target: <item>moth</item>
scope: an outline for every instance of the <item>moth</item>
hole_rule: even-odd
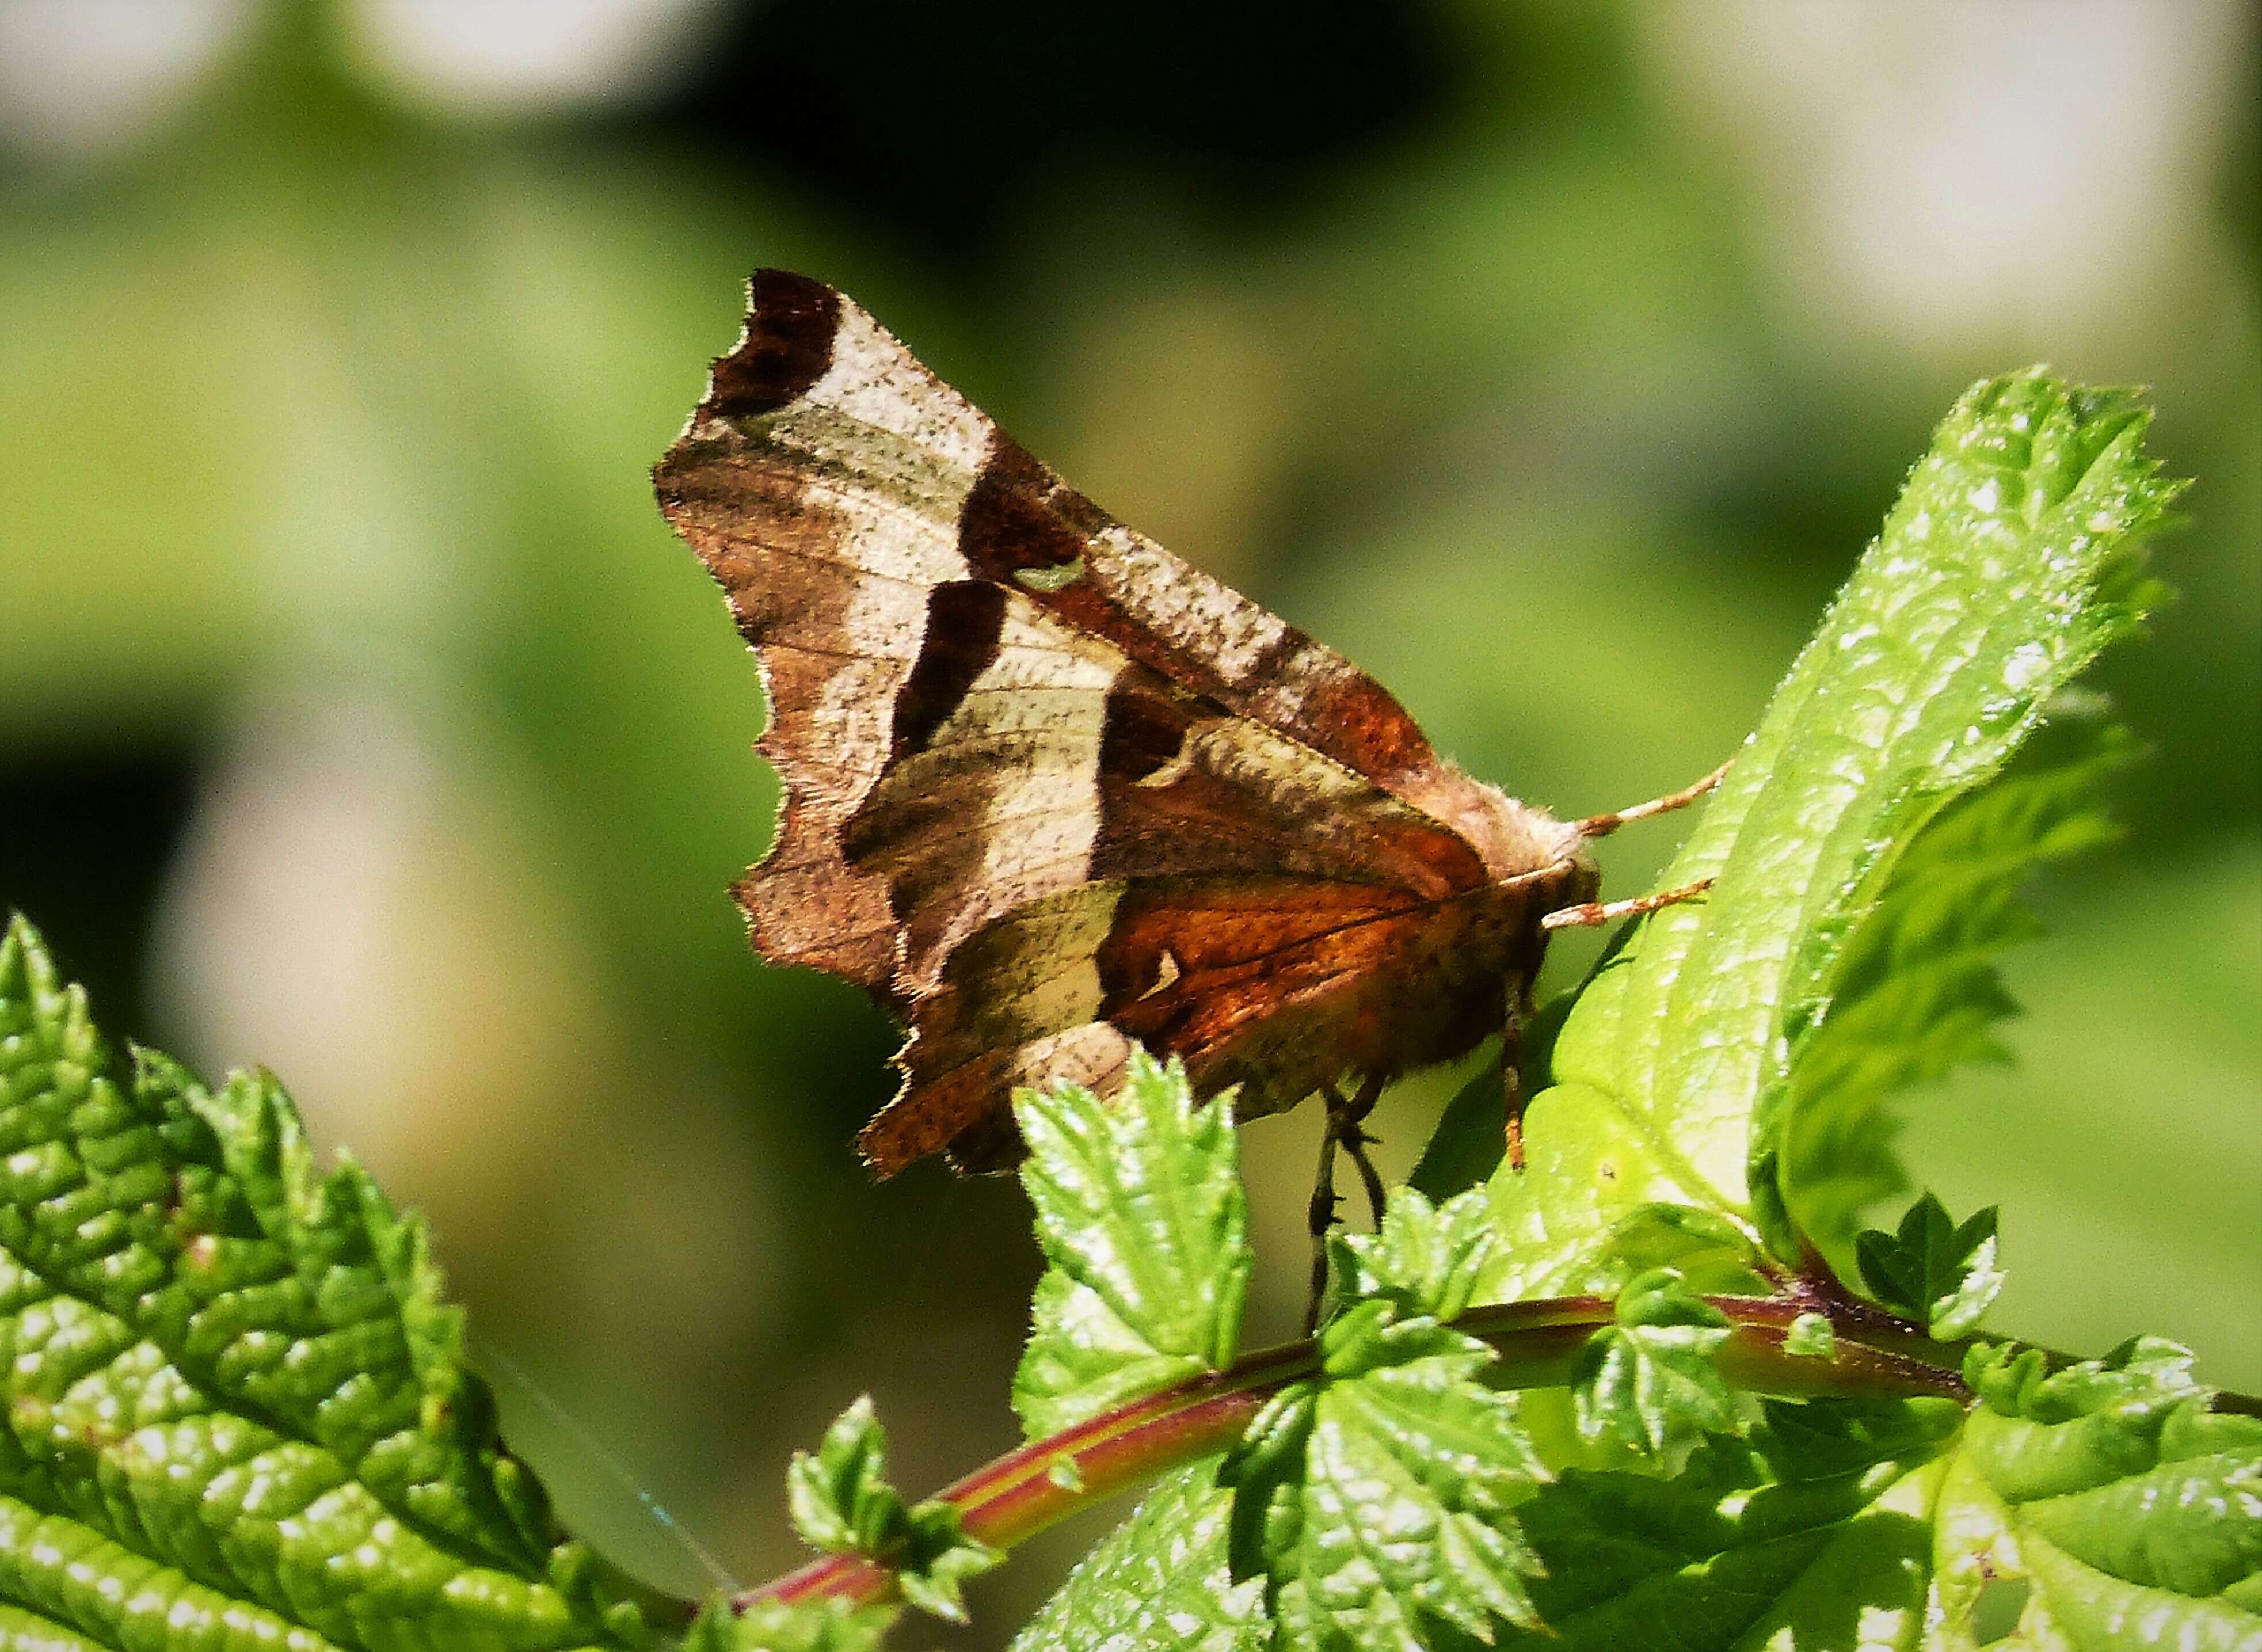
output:
[[[1180,1058],[1199,1093],[1235,1086],[1242,1120],[1328,1099],[1322,1195],[1331,1216],[1333,1149],[1363,1145],[1359,1123],[1387,1081],[1504,1033],[1512,1129],[1515,1038],[1551,928],[1631,915],[1693,891],[1602,905],[1590,842],[1628,819],[1689,803],[1717,778],[1630,811],[1561,822],[1442,759],[1398,701],[1344,658],[1112,517],[1034,458],[840,292],[807,276],[758,271],[743,334],[653,476],[660,509],[722,585],[740,631],[759,654],[771,717],[759,747],[785,788],[774,846],[735,890],[760,954],[854,980],[907,1025],[899,1094],[861,1133],[861,1154],[881,1178],[939,1151],[969,1172],[1007,1168],[1019,1154],[1009,1098],[1017,1086],[1073,1080],[1106,1093],[1135,1047]]]

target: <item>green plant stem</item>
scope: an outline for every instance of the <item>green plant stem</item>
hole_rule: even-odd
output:
[[[1318,1370],[1315,1345],[1307,1339],[1252,1354],[1227,1370],[1179,1383],[1007,1454],[942,1490],[937,1499],[957,1509],[965,1535],[998,1548],[1009,1547],[1085,1507],[1171,1468],[1227,1449],[1271,1395]],[[1746,1389],[1792,1397],[1942,1396],[1967,1403],[1970,1396],[1959,1374],[1963,1346],[1934,1342],[1920,1328],[1871,1306],[1802,1295],[1708,1297],[1734,1327],[1715,1356],[1725,1375]],[[1490,1344],[1501,1356],[1487,1380],[1504,1389],[1559,1386],[1569,1381],[1574,1359],[1596,1330],[1613,1322],[1615,1306],[1609,1297],[1579,1296],[1484,1307],[1462,1316],[1454,1327]],[[737,1605],[836,1598],[859,1603],[881,1599],[893,1589],[892,1573],[863,1555],[831,1555],[739,1597]],[[1821,1312],[1832,1320],[1837,1345],[1827,1357],[1792,1355],[1783,1345],[1790,1324],[1803,1312]]]

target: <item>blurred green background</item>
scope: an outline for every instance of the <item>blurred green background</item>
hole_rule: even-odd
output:
[[[774,787],[747,750],[762,721],[754,672],[705,575],[659,522],[645,478],[737,330],[744,274],[778,263],[836,281],[1094,497],[1359,660],[1477,773],[1569,812],[1632,802],[1701,774],[1739,740],[1956,393],[1975,377],[2043,357],[2075,376],[2154,386],[2157,451],[2199,485],[2161,562],[2184,595],[2101,679],[2158,753],[2123,788],[2128,843],[2040,891],[2056,934],[2013,959],[2021,1062],[1910,1099],[1910,1158],[1956,1210],[2001,1200],[2013,1276],[1999,1324],[2093,1351],[2141,1328],[2190,1339],[2215,1381],[2262,1388],[2262,380],[2256,6],[2244,0],[1300,6],[1163,0],[1135,9],[913,0],[0,0],[0,902],[32,914],[110,1028],[219,1070],[261,1060],[284,1075],[324,1144],[349,1147],[431,1222],[518,1442],[583,1529],[657,1582],[696,1591],[708,1578],[649,1499],[748,1583],[794,1562],[778,1473],[859,1390],[876,1395],[907,1490],[921,1490],[1011,1442],[1006,1390],[1034,1262],[1018,1189],[922,1170],[871,1187],[847,1140],[888,1093],[891,1031],[852,988],[755,962],[724,889],[765,844]],[[1314,1119],[1297,1115],[1247,1133],[1261,1235],[1257,1339],[1293,1328]],[[1090,1529],[983,1583],[969,1645],[997,1645]],[[1409,1165],[1451,1075],[1385,1108],[1391,1165]],[[1611,842],[1610,886],[1637,892],[1671,848],[1667,826]]]

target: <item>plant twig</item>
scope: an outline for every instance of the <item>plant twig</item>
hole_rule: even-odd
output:
[[[966,1536],[1006,1549],[1073,1513],[1172,1468],[1225,1450],[1275,1392],[1319,1369],[1315,1344],[1308,1338],[1253,1353],[1226,1370],[1180,1382],[1005,1454],[936,1494],[957,1511]],[[1765,1297],[1718,1296],[1705,1299],[1729,1317],[1734,1331],[1715,1355],[1725,1375],[1746,1389],[1791,1397],[1939,1396],[1968,1403],[1971,1396],[1959,1374],[1963,1345],[1935,1343],[1918,1326],[1871,1306],[1809,1290]],[[1578,1296],[1480,1307],[1455,1320],[1455,1328],[1489,1343],[1501,1356],[1488,1380],[1510,1389],[1558,1386],[1568,1381],[1575,1357],[1594,1332],[1614,1320],[1614,1303],[1603,1296]],[[833,1554],[737,1598],[736,1606],[834,1598],[861,1604],[884,1598],[894,1588],[892,1572],[862,1555]],[[1837,1345],[1827,1356],[1794,1356],[1783,1348],[1790,1324],[1806,1312],[1821,1312],[1833,1322]]]

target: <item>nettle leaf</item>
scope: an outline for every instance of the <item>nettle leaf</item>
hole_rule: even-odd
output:
[[[1769,1281],[1757,1271],[1761,1261],[1752,1230],[1711,1211],[1668,1204],[1639,1205],[1621,1216],[1610,1232],[1603,1252],[1603,1275],[1620,1286],[1653,1269],[1670,1268],[1679,1274],[1690,1290],[1718,1294],[1764,1294]]]
[[[1930,1502],[1962,1415],[1952,1401],[1769,1403],[1746,1439],[1713,1437],[1698,1448],[1679,1475],[1569,1469],[1522,1507],[1522,1527],[1544,1568],[1530,1591],[1545,1627],[1502,1637],[1502,1646],[1569,1652],[1629,1652],[1646,1647],[1702,1652],[1764,1647],[1785,1652],[1917,1647],[1924,1632]]]
[[[1503,1245],[1485,1294],[1514,1297],[1582,1289],[1617,1217],[1643,1202],[1687,1204],[1756,1228],[1786,1261],[1798,1254],[1784,1201],[1783,1164],[1799,1060],[1833,1013],[1848,942],[1877,905],[1903,848],[1953,800],[1997,775],[2061,689],[2110,642],[2133,628],[2155,591],[2138,574],[2139,543],[2176,492],[2141,451],[2148,414],[2129,392],[2074,387],[2035,370],[1980,383],[1945,418],[1892,511],[1662,881],[1715,880],[1708,897],[1651,914],[1573,1006],[1552,1050],[1553,1086],[1533,1098],[1524,1119],[1528,1172],[1502,1168],[1490,1182]],[[1963,944],[1952,926],[1938,944]]]
[[[1488,1346],[1423,1316],[1401,1318],[1388,1297],[1358,1302],[1330,1321],[1319,1334],[1322,1375],[1287,1387],[1265,1407],[1219,1469],[1218,1479],[1235,1494],[1228,1548],[1237,1576],[1264,1572],[1288,1644],[1303,1648],[1413,1651],[1451,1644],[1454,1634],[1489,1643],[1502,1625],[1534,1622],[1526,1584],[1537,1564],[1517,1530],[1514,1511],[1543,1474],[1509,1396],[1484,1386],[1478,1374],[1496,1357]]]
[[[289,1100],[270,1077],[240,1076],[213,1093],[166,1058],[145,1052],[122,1079],[77,988],[61,985],[35,931],[18,919],[0,939],[0,1372],[8,1422],[0,1439],[0,1612],[11,1643],[95,1648],[241,1645],[500,1651],[670,1644],[634,1589],[558,1531],[537,1482],[501,1445],[489,1392],[465,1367],[460,1313],[446,1303],[421,1223],[393,1212],[365,1173],[349,1165],[321,1174]]]
[[[1959,1226],[1928,1191],[1905,1213],[1895,1235],[1872,1230],[1857,1236],[1856,1254],[1862,1276],[1879,1302],[1927,1324],[1934,1337],[1952,1340],[1970,1333],[2000,1290],[2006,1277],[1998,1261],[1997,1209],[1985,1207]]]
[[[1827,1016],[1810,1028],[1793,1060],[1783,1153],[1784,1178],[1799,1228],[1827,1254],[1844,1254],[1862,1210],[1907,1187],[1892,1145],[1899,1121],[1885,1105],[1896,1093],[1940,1079],[1963,1064],[2009,1059],[1993,1029],[2016,1009],[1995,968],[2001,949],[2037,936],[2042,927],[2020,895],[2034,871],[2113,841],[2120,833],[2098,805],[2100,786],[2138,754],[2135,739],[2116,727],[2073,725],[2065,739],[2043,738],[2021,757],[2019,768],[1958,799],[1918,833],[1892,869],[1876,906],[1854,930],[1837,967]]]
[[[1263,1652],[1275,1642],[1261,1578],[1235,1583],[1228,1562],[1228,1533],[1233,1499],[1214,1480],[1214,1459],[1180,1469],[1160,1482],[1130,1519],[1079,1563],[1061,1589],[1012,1642],[1014,1652]]]
[[[5,1278],[10,1432],[0,1450],[0,1626],[11,1640],[85,1648],[146,1644],[147,1625],[162,1620],[166,1645],[202,1644],[221,1631],[302,1647],[517,1648],[676,1646],[640,1606],[640,1595],[555,1531],[538,1486],[501,1447],[486,1390],[462,1365],[460,1315],[444,1304],[420,1225],[394,1213],[356,1168],[319,1176],[288,1099],[264,1077],[241,1078],[214,1095],[164,1057],[143,1052],[132,1089],[120,1089],[78,989],[61,986],[35,932],[18,920],[0,941],[0,1136],[8,1145],[0,1207],[0,1278]],[[683,1645],[796,1652],[856,1652],[875,1644],[891,1612],[832,1604],[733,1614],[720,1603],[702,1616]],[[825,1454],[831,1475],[868,1511],[882,1456],[857,1431],[837,1427]],[[933,1548],[932,1511],[910,1511],[912,1547]]]
[[[1372,1235],[1339,1230],[1329,1238],[1336,1290],[1346,1302],[1376,1297],[1388,1300],[1401,1314],[1451,1321],[1467,1309],[1495,1244],[1489,1202],[1480,1189],[1473,1189],[1437,1206],[1410,1186],[1390,1189],[1380,1229]]]
[[[885,1481],[885,1432],[878,1424],[870,1397],[863,1395],[830,1425],[817,1454],[796,1451],[788,1468],[789,1510],[796,1531],[808,1544],[829,1553],[871,1553],[884,1539],[883,1526],[902,1518],[905,1505]]]
[[[702,1614],[683,1642],[682,1652],[877,1652],[886,1632],[901,1613],[895,1608],[882,1605],[856,1605],[837,1598],[786,1603],[769,1601],[756,1603],[742,1613],[734,1612],[727,1602],[717,1601]]]
[[[1016,1093],[1015,1112],[1030,1151],[1021,1172],[1049,1266],[1036,1292],[1032,1334],[1015,1380],[1013,1403],[1031,1439],[1055,1432],[1127,1401],[1235,1360],[1252,1255],[1228,1099],[1196,1107],[1178,1063],[1166,1066],[1135,1051],[1128,1082],[1108,1104],[1075,1085]]]
[[[911,1604],[954,1621],[965,1620],[962,1582],[1002,1563],[1003,1553],[962,1535],[956,1508],[935,1500],[909,1505],[885,1479],[886,1439],[868,1396],[860,1396],[829,1428],[818,1453],[796,1452],[788,1471],[789,1505],[796,1530],[812,1546],[829,1552],[859,1554],[895,1573],[897,1587]]]
[[[1691,1292],[1677,1270],[1660,1266],[1632,1280],[1615,1301],[1615,1324],[1598,1331],[1581,1353],[1574,1376],[1574,1398],[1580,1431],[1589,1440],[1612,1437],[1676,1468],[1706,1434],[1740,1432],[1745,1423],[1738,1396],[1713,1364],[1713,1353],[1732,1332],[1727,1317]]]
[[[1972,1620],[1991,1590],[2021,1581],[2028,1587],[2010,1644],[2085,1648],[2133,1645],[2246,1648],[2262,1645],[2262,1418],[2211,1411],[2212,1391],[2193,1380],[2189,1351],[2159,1338],[2135,1338],[2105,1360],[2082,1362],[2053,1373],[2040,1351],[1977,1346],[1967,1358],[1964,1375],[1980,1398],[1938,1494],[1934,1592],[1943,1646],[1973,1645]]]

